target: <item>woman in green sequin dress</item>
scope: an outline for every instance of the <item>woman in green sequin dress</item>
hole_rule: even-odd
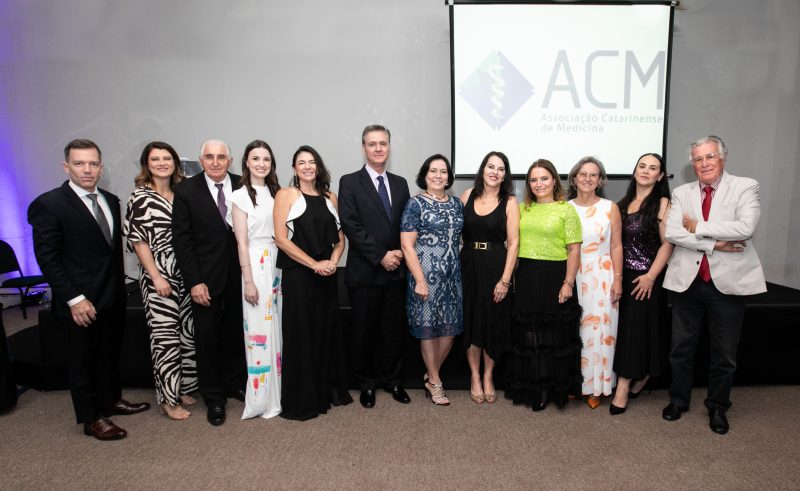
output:
[[[532,164],[527,173],[525,198],[520,207],[520,240],[512,312],[512,349],[509,355],[505,395],[515,403],[531,406],[534,411],[543,410],[549,401],[554,401],[558,407],[564,407],[570,394],[578,393],[581,383],[580,360],[581,341],[579,331],[581,310],[574,292],[575,279],[578,271],[582,233],[580,219],[575,209],[564,200],[564,192],[555,167],[548,160],[538,160]]]

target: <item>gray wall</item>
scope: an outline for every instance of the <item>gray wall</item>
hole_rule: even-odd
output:
[[[223,138],[231,144],[237,161],[245,144],[256,137],[268,140],[275,150],[282,184],[289,180],[291,154],[302,143],[317,147],[335,178],[360,166],[360,130],[373,121],[385,124],[394,132],[391,169],[412,181],[418,167],[429,154],[450,151],[449,13],[441,0],[292,2],[246,0],[175,2],[147,0],[126,3],[95,0],[6,0],[0,7],[0,160],[0,178],[5,189],[14,182],[14,192],[0,196],[0,237],[15,245],[28,272],[37,269],[30,250],[30,231],[23,216],[30,199],[65,180],[60,164],[63,145],[74,137],[91,137],[103,148],[106,173],[101,184],[124,199],[131,193],[139,152],[146,142],[159,138],[172,143],[183,157],[196,158],[202,139]],[[730,148],[728,172],[755,177],[761,182],[762,217],[755,241],[769,281],[800,288],[800,275],[790,253],[800,235],[799,196],[795,188],[800,120],[800,100],[797,93],[800,70],[800,1],[686,0],[676,14],[669,113],[668,167],[675,176],[673,187],[693,179],[684,151],[689,142],[710,132],[724,137]],[[627,183],[613,182],[608,197],[619,198]],[[512,162],[514,172],[524,172],[528,163]],[[459,180],[453,191],[463,190],[469,183]]]

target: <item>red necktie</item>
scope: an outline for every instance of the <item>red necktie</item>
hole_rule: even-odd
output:
[[[713,188],[710,186],[705,186],[704,191],[705,195],[702,204],[702,211],[704,222],[708,220],[709,213],[711,205]],[[699,270],[699,276],[703,281],[708,282],[711,280],[710,270],[708,260],[706,255],[703,255]]]

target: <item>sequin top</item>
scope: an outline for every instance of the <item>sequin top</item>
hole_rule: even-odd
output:
[[[563,201],[540,204],[534,202],[528,206],[524,203],[520,203],[520,239],[518,256],[522,258],[553,261],[563,261],[567,259],[567,245],[573,243],[580,243],[582,239],[582,231],[580,219],[574,207]]]
[[[656,256],[661,244],[661,242],[657,225],[650,225],[648,226],[640,213],[624,213],[622,217],[622,230],[621,228],[623,250],[624,268],[636,271],[644,272],[648,270]]]

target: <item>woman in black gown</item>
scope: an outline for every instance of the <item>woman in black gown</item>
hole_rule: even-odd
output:
[[[282,418],[297,420],[307,420],[327,412],[331,405],[347,405],[353,401],[346,389],[346,373],[344,366],[341,334],[338,321],[337,264],[344,250],[344,238],[337,212],[337,196],[329,190],[330,176],[319,154],[311,146],[301,146],[294,154],[292,164],[295,175],[291,186],[280,190],[276,195],[273,215],[276,243],[279,249],[277,265],[282,271],[283,312],[282,317],[283,343],[281,361],[282,378],[281,395]]]
[[[662,288],[663,273],[674,246],[664,239],[665,226],[670,194],[663,158],[659,154],[650,153],[639,157],[626,194],[618,204],[622,216],[623,276],[623,290],[619,305],[619,316],[614,370],[618,378],[617,388],[609,410],[612,415],[622,414],[627,407],[628,399],[637,397],[650,377],[661,375],[667,368],[668,332],[664,322],[666,306],[666,297]]]
[[[477,404],[485,402],[492,404],[497,400],[493,377],[494,364],[510,347],[511,304],[508,294],[517,257],[519,240],[519,205],[513,193],[513,186],[508,158],[502,152],[492,151],[485,156],[476,174],[474,186],[462,193],[461,198],[465,205],[464,212],[463,247],[461,253],[464,305],[464,330],[462,338],[471,372],[470,398]],[[481,357],[484,365],[483,378],[480,374]]]

